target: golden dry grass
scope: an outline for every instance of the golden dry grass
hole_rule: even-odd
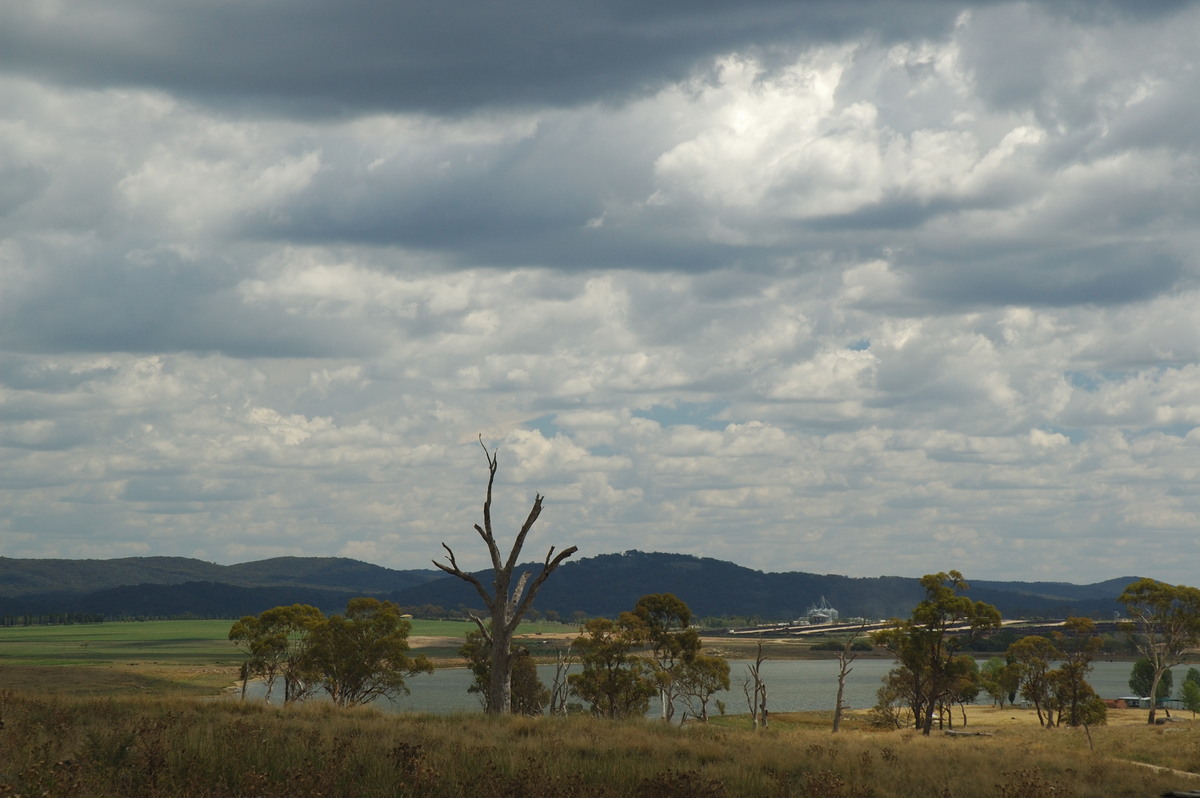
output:
[[[1113,725],[1092,729],[1092,745],[1080,729],[1040,729],[1025,711],[969,709],[967,730],[988,732],[989,736],[957,737],[871,729],[855,714],[838,736],[828,732],[829,713],[794,713],[776,715],[766,733],[749,731],[743,718],[729,718],[726,725],[669,726],[655,721],[610,722],[581,716],[565,718],[491,718],[480,715],[391,715],[370,709],[342,710],[319,704],[281,709],[229,700],[147,697],[93,698],[8,691],[0,694],[0,795],[141,796],[459,796],[729,796],[837,798],[883,798],[907,796],[1028,798],[1159,795],[1169,790],[1200,789],[1200,780],[1186,774],[1157,771],[1134,762],[1184,770],[1200,769],[1200,726],[1188,722],[1148,728],[1133,711],[1114,717]]]
[[[814,798],[885,798],[892,796],[1039,798],[1159,795],[1169,790],[1199,789],[1200,721],[1147,726],[1143,710],[1110,710],[1108,726],[1090,729],[1041,729],[1032,709],[968,707],[966,730],[988,736],[956,737],[872,728],[865,712],[849,712],[838,735],[830,734],[830,712],[776,713],[767,732],[752,732],[745,717],[718,718],[708,726],[673,727],[650,721],[615,723],[585,717],[529,719],[385,714],[371,709],[344,711],[317,704],[282,710],[212,698],[236,681],[236,668],[195,663],[132,660],[99,666],[0,666],[0,795],[138,796],[470,795],[479,796],[810,796]],[[428,651],[452,644],[450,637],[429,636],[413,643]],[[964,730],[956,709],[953,728]]]
[[[132,662],[118,665],[72,666],[8,665],[0,667],[0,690],[12,690],[27,694],[93,696],[169,695],[189,695],[198,696],[218,694],[236,682],[239,670],[235,667],[201,666],[176,666],[147,662]]]

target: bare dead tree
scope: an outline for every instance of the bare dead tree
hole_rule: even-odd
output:
[[[480,439],[488,463],[489,475],[483,511],[483,525],[474,525],[475,529],[488,548],[493,568],[493,589],[490,593],[477,577],[459,567],[452,549],[443,542],[447,557],[447,562],[432,561],[437,568],[470,584],[475,588],[489,610],[490,624],[475,615],[471,615],[490,647],[491,656],[487,704],[489,712],[496,714],[509,714],[511,710],[512,637],[523,616],[531,605],[537,591],[559,565],[578,550],[573,545],[555,555],[555,547],[550,547],[539,573],[530,585],[530,571],[522,572],[513,587],[512,578],[526,537],[541,513],[544,496],[536,493],[533,505],[513,544],[507,558],[503,560],[492,529],[491,514],[493,486],[497,469],[497,454],[489,451]]]
[[[551,696],[547,714],[554,715],[567,715],[567,701],[570,687],[567,678],[569,669],[576,661],[571,648],[571,643],[564,649],[557,649],[556,654],[556,668],[550,692]]]
[[[746,696],[751,715],[753,729],[766,729],[768,725],[767,694],[767,688],[761,674],[761,666],[766,658],[764,651],[762,637],[757,640],[756,658],[754,665],[747,665],[748,675],[743,685],[743,689]]]
[[[863,633],[867,625],[865,618],[859,626],[848,634],[837,656],[839,664],[838,685],[832,725],[832,733],[838,733],[844,706],[843,701],[845,682],[848,675],[852,670],[851,666],[857,657],[852,647],[857,637]]]

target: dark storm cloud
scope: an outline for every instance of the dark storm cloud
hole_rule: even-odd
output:
[[[775,253],[770,247],[722,245],[694,237],[676,212],[651,212],[627,226],[587,227],[587,221],[601,213],[598,187],[568,182],[534,185],[510,175],[492,175],[477,181],[434,183],[418,190],[403,182],[319,180],[289,204],[268,213],[247,215],[242,221],[241,235],[266,241],[290,241],[314,244],[351,243],[447,252],[463,266],[543,266],[571,271],[601,268],[701,271],[733,264],[764,265]]]
[[[8,165],[0,164],[0,217],[10,214],[39,194],[51,180],[46,170],[29,165]]]
[[[0,299],[0,344],[5,350],[21,352],[217,352],[237,357],[295,357],[361,354],[366,350],[333,325],[316,320],[299,321],[246,306],[237,292],[238,273],[219,263],[193,264],[180,262],[167,255],[148,263],[132,263],[122,258],[102,257],[77,265],[34,268],[36,275],[19,286],[12,284]]]
[[[932,201],[925,201],[910,197],[895,196],[857,209],[853,212],[813,218],[805,221],[804,227],[820,232],[831,231],[888,231],[913,229],[940,214],[962,209],[967,204],[942,198]]]
[[[412,170],[383,170],[370,176],[335,163],[316,176],[310,185],[283,205],[242,219],[243,235],[307,241],[337,240],[381,244],[403,244],[418,248],[471,247],[474,242],[503,240],[509,236],[534,237],[565,227],[580,227],[600,210],[597,200],[586,191],[595,188],[564,181],[540,180],[523,173],[519,164],[503,163],[476,168],[465,174],[444,176],[437,174],[436,164],[423,164]]]
[[[927,260],[912,270],[912,289],[916,295],[959,310],[965,305],[1017,305],[1037,307],[1081,305],[1114,306],[1145,300],[1165,293],[1177,286],[1185,271],[1179,261],[1151,247],[1124,244],[987,256],[983,254],[940,262]]]
[[[638,93],[684,76],[700,61],[733,49],[791,47],[871,33],[881,38],[940,35],[963,7],[990,5],[927,0],[907,3],[773,0],[749,2],[586,2],[565,4],[557,0],[404,2],[382,3],[372,0],[268,0],[252,3],[216,3],[206,0],[165,3],[127,0],[84,6],[69,3],[56,9],[36,0],[20,0],[0,8],[0,68],[74,85],[151,87],[208,102],[275,106],[278,111],[301,115],[380,109],[449,112],[484,106],[572,104]],[[1151,13],[1132,3],[1047,4],[1061,13],[1097,14],[1096,7]],[[1159,10],[1178,3],[1142,4]]]

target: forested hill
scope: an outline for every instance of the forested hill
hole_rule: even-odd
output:
[[[541,588],[535,605],[542,610],[553,610],[566,618],[578,610],[590,615],[611,616],[632,608],[641,595],[665,591],[681,597],[698,617],[729,616],[782,620],[798,618],[823,598],[843,615],[882,618],[906,616],[924,595],[916,579],[890,576],[863,578],[795,572],[765,573],[720,560],[683,555],[632,551],[565,562]],[[970,597],[996,605],[1006,617],[1064,617],[1075,613],[1109,619],[1118,607],[1115,598],[1134,577],[1125,577],[1102,583],[1081,586],[1064,583],[991,582],[971,579]],[[479,605],[479,600],[472,587],[450,577],[395,593],[391,598],[404,605],[433,604],[449,607]],[[480,575],[485,585],[490,584],[490,571]],[[525,566],[536,573],[539,563]]]
[[[238,617],[282,604],[307,603],[331,612],[343,610],[348,599],[359,595],[383,596],[443,576],[439,570],[394,570],[346,558],[283,557],[228,566],[193,559],[174,557],[137,557],[106,560],[27,559],[0,558],[0,618],[65,614],[101,614],[109,618],[198,616],[205,617]]]
[[[413,570],[394,570],[346,558],[282,557],[228,566],[183,557],[136,557],[105,560],[17,559],[0,557],[0,598],[53,594],[76,594],[135,585],[176,585],[191,582],[210,582],[245,587],[286,586],[341,590],[358,593],[384,593],[403,589],[443,576],[442,572],[433,569]]]
[[[287,557],[227,566],[186,558],[152,557],[105,560],[28,560],[0,558],[0,617],[43,616],[62,613],[130,617],[239,617],[282,604],[309,603],[327,612],[342,611],[349,597],[373,595],[427,611],[440,606],[447,615],[482,604],[472,587],[435,569],[399,571],[344,558]],[[916,579],[899,577],[856,578],[798,572],[764,573],[719,560],[683,555],[632,551],[566,561],[543,586],[534,607],[542,611],[553,610],[566,620],[578,613],[612,616],[633,606],[642,594],[668,592],[681,596],[698,617],[732,617],[790,621],[824,598],[845,616],[890,617],[907,615],[922,594]],[[1006,617],[1061,617],[1077,613],[1107,620],[1118,608],[1114,598],[1135,576],[1089,585],[971,580],[971,597],[997,605]],[[480,572],[483,584],[490,584],[490,572]],[[523,566],[536,572],[540,563]]]

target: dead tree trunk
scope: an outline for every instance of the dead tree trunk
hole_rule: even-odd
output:
[[[574,662],[570,643],[565,650],[561,649],[556,651],[556,669],[555,674],[550,692],[551,696],[548,711],[549,715],[566,715],[569,686],[567,678],[569,669]]]
[[[850,633],[844,642],[842,650],[838,654],[839,669],[837,693],[832,725],[832,733],[838,733],[844,706],[843,701],[845,683],[848,675],[852,670],[851,666],[857,656],[854,652],[852,647],[855,640],[866,628],[866,622],[864,621],[857,629]]]
[[[767,689],[761,675],[761,667],[765,657],[762,638],[758,639],[755,664],[747,666],[749,674],[743,686],[750,710],[753,729],[767,728],[768,724],[767,697]]]
[[[476,524],[475,529],[488,548],[493,567],[493,589],[490,593],[476,576],[460,569],[452,549],[443,542],[447,555],[447,562],[432,561],[436,567],[474,586],[490,613],[490,624],[475,615],[471,616],[490,645],[491,659],[490,664],[487,709],[490,714],[509,714],[511,710],[511,679],[512,663],[511,640],[522,617],[529,608],[539,588],[561,563],[577,551],[577,547],[572,546],[555,555],[553,546],[549,549],[538,576],[528,585],[530,572],[522,572],[513,588],[512,576],[527,535],[539,516],[542,508],[543,496],[536,493],[534,503],[514,542],[508,557],[503,560],[492,530],[491,509],[493,486],[497,468],[497,453],[489,452],[480,439],[488,463],[489,476],[483,512],[483,526]]]

